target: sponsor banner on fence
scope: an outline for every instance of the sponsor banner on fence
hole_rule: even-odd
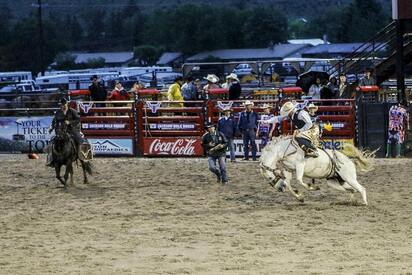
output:
[[[190,124],[180,123],[176,124],[166,123],[160,124],[162,123],[155,124],[151,124],[153,123],[149,124],[149,129],[152,130],[194,130],[195,128],[195,124]]]
[[[324,149],[333,149],[338,150],[344,152],[344,146],[345,144],[349,144],[354,145],[354,140],[352,139],[325,139],[320,141]]]
[[[121,155],[132,155],[134,154],[133,145],[133,141],[134,140],[125,138],[126,139],[104,138],[92,138],[88,139],[92,146],[94,155],[114,155],[112,156]]]
[[[235,151],[235,155],[238,157],[242,156],[243,157],[244,155],[243,140],[239,139],[235,139],[234,142]],[[256,139],[257,149],[257,156],[260,156],[262,148],[260,139]],[[251,146],[249,149],[249,154],[251,159],[252,154],[251,148]],[[227,151],[227,157],[231,156],[230,155],[229,151]]]
[[[19,152],[31,150],[35,152],[42,152],[45,147],[49,142],[51,135],[47,132],[52,121],[52,117],[48,116],[46,117],[0,117],[0,152]]]
[[[86,130],[97,129],[107,129],[114,130],[125,129],[127,125],[128,124],[122,123],[82,123],[82,129],[88,129]]]
[[[344,151],[344,146],[345,144],[349,144],[354,145],[354,143],[353,139],[325,139],[320,141],[324,149],[333,149],[341,151],[345,152]],[[237,157],[244,156],[243,140],[239,139],[234,139],[235,154]],[[262,146],[261,141],[260,139],[256,139],[257,149],[257,156],[261,156]],[[251,148],[249,148],[249,154],[251,158]],[[229,151],[227,151],[227,157],[231,156],[230,155]]]
[[[151,156],[203,156],[203,148],[201,144],[201,138],[199,137],[188,138],[170,137],[161,137],[157,138],[144,138],[144,155]]]

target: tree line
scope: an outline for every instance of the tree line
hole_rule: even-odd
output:
[[[78,14],[62,14],[49,11],[43,21],[45,45],[45,64],[51,64],[59,53],[67,51],[128,51],[135,49],[136,56],[146,60],[148,64],[155,62],[157,57],[164,51],[178,51],[188,55],[207,50],[227,48],[260,48],[283,42],[291,38],[319,38],[326,34],[330,42],[365,42],[390,21],[389,11],[385,12],[377,0],[355,0],[349,5],[342,8],[331,9],[308,19],[300,18],[289,18],[272,6],[258,6],[250,7],[242,5],[223,6],[203,5],[182,5],[175,8],[165,8],[147,12],[142,11],[136,1],[130,0],[127,7],[107,11],[96,6]],[[41,71],[37,14],[33,13],[17,21],[12,21],[9,15],[11,11],[4,7],[0,12],[0,71],[13,70],[29,70],[35,73]],[[69,68],[75,66],[73,57],[61,54],[58,59],[60,66]],[[90,60],[90,64],[83,64],[83,66],[100,66],[103,60]]]

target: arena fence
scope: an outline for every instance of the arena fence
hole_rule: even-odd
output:
[[[221,115],[221,109],[229,106],[232,110],[236,121],[240,112],[244,110],[243,101],[231,101],[223,99],[211,99],[207,101],[149,101],[142,94],[133,101],[107,101],[101,102],[79,101],[72,101],[71,106],[79,111],[81,117],[82,131],[92,144],[96,156],[199,156],[203,155],[203,149],[201,145],[201,138],[205,131],[204,127],[206,122],[217,123]],[[34,109],[27,113],[27,109],[13,109],[14,115],[0,117],[1,124],[8,127],[0,127],[0,136],[15,145],[8,145],[7,150],[0,147],[0,151],[23,151],[19,149],[23,143],[30,143],[29,147],[24,147],[26,151],[32,149],[41,152],[51,136],[47,132],[55,108],[46,109]],[[322,144],[328,148],[342,149],[344,143],[355,143],[356,131],[355,100],[314,100],[313,102],[319,107],[318,112],[322,128],[327,124],[331,124],[333,129],[331,132],[323,131]],[[253,100],[255,111],[262,114],[264,104],[272,105],[272,113],[277,115],[282,102],[277,99],[268,99],[266,100]],[[273,134],[291,134],[292,125],[285,122]],[[236,154],[239,156],[243,155],[243,144],[239,132],[235,140]],[[258,151],[261,152],[260,140],[257,138]],[[40,115],[36,114],[34,110],[41,111]],[[147,95],[152,95],[152,91],[148,91]],[[12,124],[13,130],[8,130]],[[26,115],[22,112],[26,110]]]
[[[81,116],[82,132],[92,144],[95,155],[118,156],[132,156],[136,155],[135,115],[135,106],[134,101],[119,101],[85,102],[77,102],[76,106]]]
[[[150,156],[200,156],[204,153],[201,144],[201,138],[204,133],[204,124],[205,120],[204,115],[204,101],[138,101],[136,106],[137,118],[137,127],[139,151],[139,155]]]

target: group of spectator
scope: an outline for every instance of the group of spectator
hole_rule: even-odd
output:
[[[340,74],[338,79],[334,76],[330,76],[328,83],[323,83],[320,77],[315,78],[315,83],[310,86],[307,96],[309,96],[313,99],[346,99],[355,97],[355,89],[349,85],[346,74]],[[376,80],[373,76],[373,70],[369,68],[365,70],[365,76],[359,80],[358,86],[371,86],[376,85]]]
[[[202,85],[202,81],[199,79],[195,79],[190,76],[184,79],[184,78],[180,76],[175,79],[173,84],[169,87],[167,95],[169,101],[188,101],[202,99],[208,99],[209,91],[222,88],[228,90],[229,100],[236,100],[240,98],[241,92],[241,87],[240,82],[236,74],[232,73],[226,77],[226,82],[221,84],[220,83],[220,78],[213,74],[208,75],[202,80],[206,81],[206,85]],[[183,107],[183,102],[176,104]]]
[[[142,88],[142,87],[137,80],[132,86],[131,90],[127,91],[125,89],[120,81],[116,81],[114,89],[108,93],[104,86],[99,80],[98,76],[95,75],[91,77],[92,84],[89,86],[90,98],[93,101],[104,101],[111,100],[115,101],[130,100],[137,91]],[[100,107],[104,106],[104,103],[96,103],[96,106]]]

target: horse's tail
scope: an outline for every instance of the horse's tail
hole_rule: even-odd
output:
[[[83,162],[84,164],[84,168],[86,172],[90,175],[92,175],[93,174],[92,165],[90,161],[86,161],[88,162]]]
[[[376,151],[371,152],[364,150],[360,150],[353,145],[351,144],[345,144],[344,146],[344,150],[342,151],[345,155],[353,160],[355,164],[357,169],[361,172],[365,172],[370,171],[373,169],[373,160],[375,156]]]

